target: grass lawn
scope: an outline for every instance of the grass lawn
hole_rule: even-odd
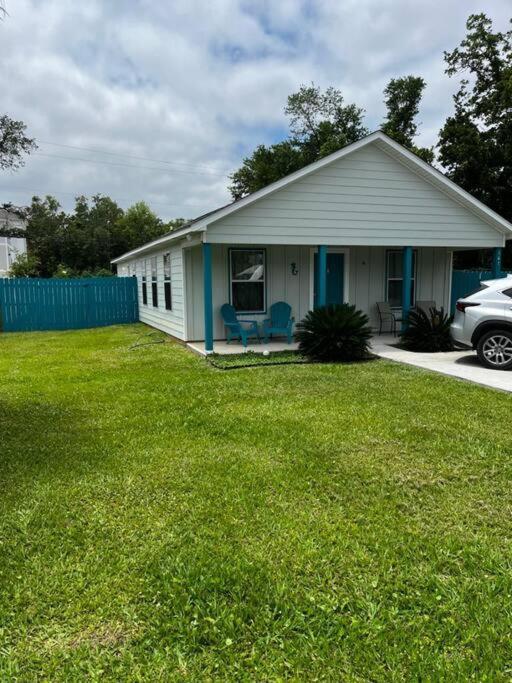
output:
[[[144,329],[141,325],[83,331],[0,335],[0,681],[123,681],[282,680],[313,681],[510,680],[512,673],[512,396],[383,361],[346,365],[288,365],[221,371],[174,342],[128,350]]]
[[[248,367],[267,365],[276,365],[306,363],[308,359],[297,351],[287,351],[271,352],[268,356],[252,351],[240,353],[223,355],[212,354],[207,357],[209,363],[216,368],[224,370]]]

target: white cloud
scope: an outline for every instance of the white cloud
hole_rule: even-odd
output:
[[[40,143],[40,153],[29,158],[24,170],[0,177],[0,202],[28,203],[32,193],[52,193],[69,209],[75,194],[106,193],[126,206],[143,197],[164,217],[191,216],[228,201],[226,170],[238,167],[242,150],[250,150],[260,142],[270,142],[273,131],[287,125],[282,111],[288,94],[307,81],[339,87],[348,101],[354,101],[366,109],[368,126],[377,127],[383,116],[382,91],[389,78],[410,73],[424,76],[428,84],[420,115],[422,144],[431,144],[451,107],[451,94],[457,85],[444,75],[442,52],[457,46],[464,34],[465,20],[470,12],[485,11],[494,19],[496,28],[505,29],[510,11],[508,0],[461,3],[457,0],[343,0],[183,0],[165,4],[144,0],[75,3],[71,0],[7,0],[9,15],[0,25],[2,111],[25,121],[31,134],[41,140],[147,158],[139,160]],[[150,159],[172,162],[160,164]]]

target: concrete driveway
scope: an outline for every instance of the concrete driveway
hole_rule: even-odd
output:
[[[419,353],[402,350],[396,347],[399,341],[398,337],[394,337],[390,335],[374,336],[371,343],[373,351],[377,356],[428,370],[455,377],[496,389],[512,392],[512,371],[504,371],[492,370],[485,368],[480,364],[474,351],[460,351],[433,353]]]

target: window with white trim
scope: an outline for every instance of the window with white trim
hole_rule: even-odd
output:
[[[142,263],[142,301],[143,305],[147,305],[147,300],[148,302],[147,295],[147,260],[143,260]]]
[[[250,313],[264,313],[266,306],[265,296],[266,274],[266,253],[264,249],[236,249],[229,250],[230,270],[230,294],[231,302],[237,312]]]
[[[151,276],[152,298],[152,303],[153,307],[158,307],[158,294],[157,271],[157,256],[151,258]]]
[[[387,256],[386,279],[386,298],[391,308],[402,309],[403,258],[403,254],[402,250],[387,250]],[[413,250],[412,265],[411,300],[411,305],[415,306],[416,288],[416,271],[417,253]]]
[[[164,286],[165,310],[172,310],[172,302],[171,279],[171,256],[169,252],[168,252],[163,255]]]

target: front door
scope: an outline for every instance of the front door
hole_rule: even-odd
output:
[[[326,305],[343,303],[344,298],[344,293],[343,289],[344,283],[344,253],[327,253],[327,276],[326,299]],[[314,308],[317,308],[318,274],[318,254],[314,253]]]

